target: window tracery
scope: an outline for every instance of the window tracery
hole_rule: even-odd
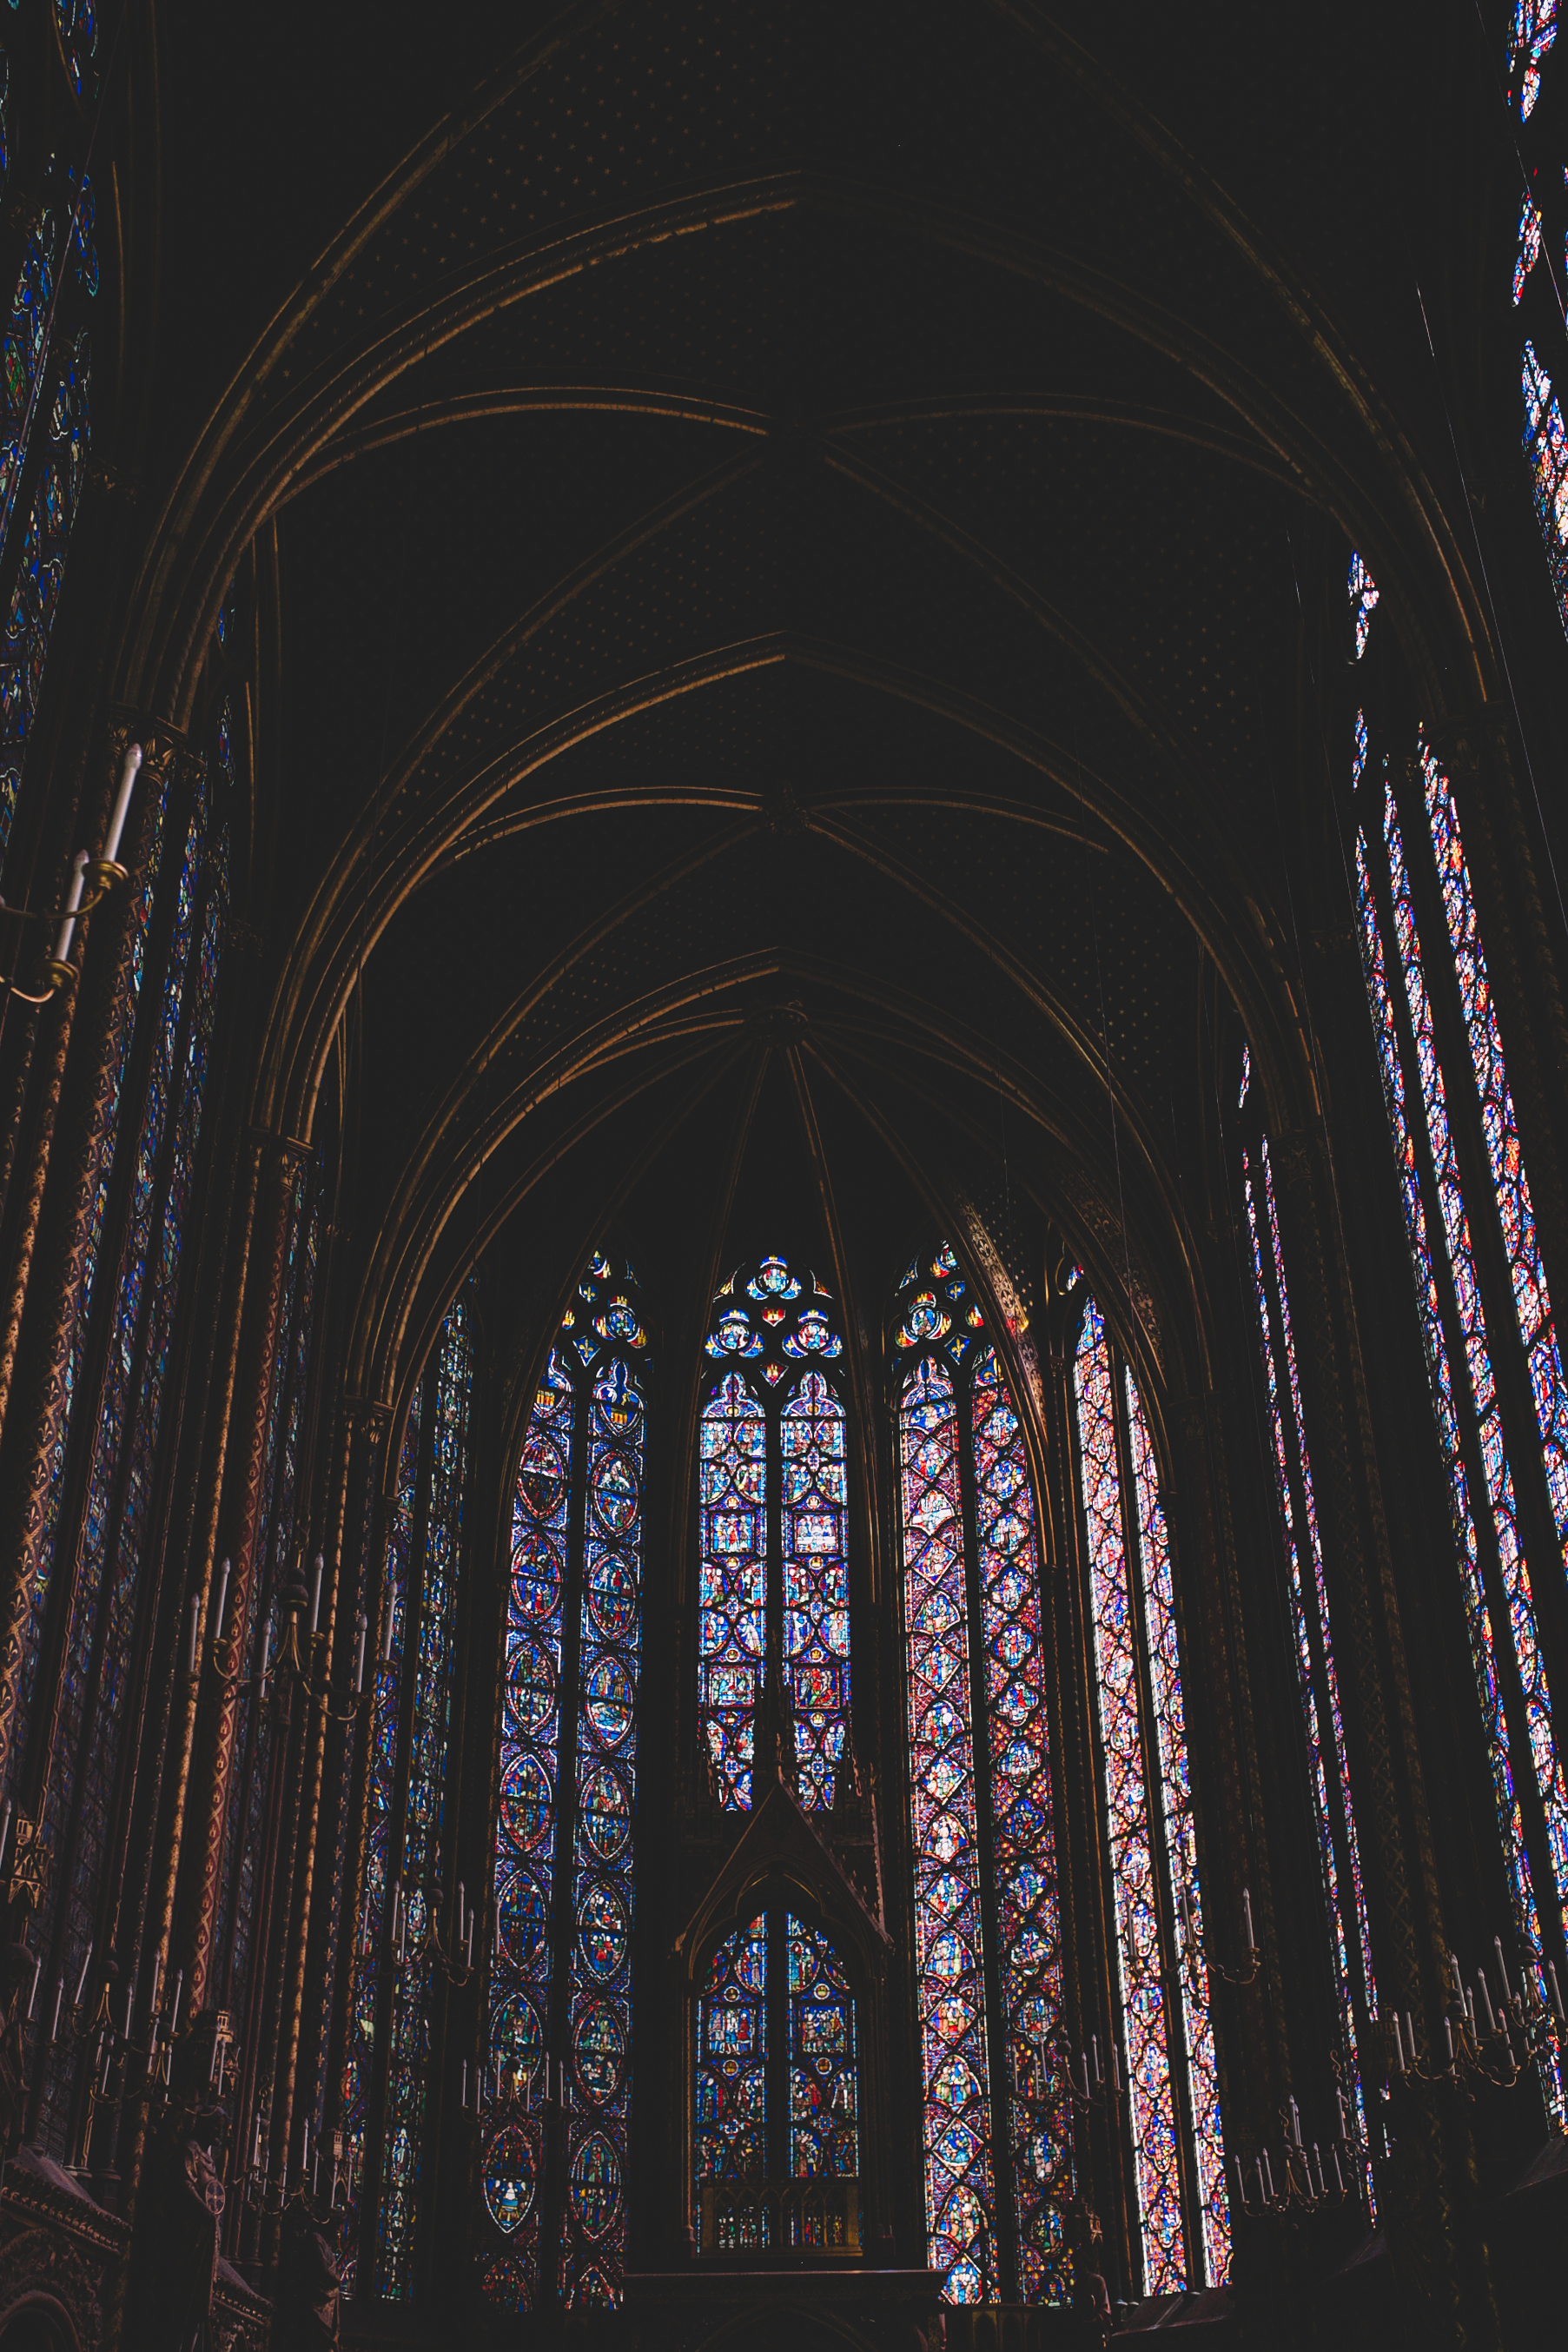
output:
[[[525,1438],[516,1489],[504,1670],[500,1786],[494,1872],[497,1931],[489,1991],[482,2136],[482,2189],[493,2237],[481,2273],[487,2297],[508,2309],[532,2309],[547,2293],[576,2309],[618,2302],[626,2248],[634,1815],[647,1385],[651,1368],[633,1275],[597,1254],[548,1359]]]
[[[775,1255],[737,1273],[717,1295],[704,1351],[725,1368],[704,1400],[699,1424],[699,1722],[722,1808],[750,1808],[757,1713],[768,1674],[778,1675],[802,1807],[831,1807],[851,1721],[846,1418],[831,1370],[844,1350],[831,1295]]]

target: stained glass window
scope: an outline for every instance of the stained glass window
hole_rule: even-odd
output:
[[[1542,235],[1542,221],[1539,207],[1528,196],[1523,200],[1518,231],[1518,250],[1513,277],[1513,302],[1516,307],[1521,303],[1529,274],[1540,255]]]
[[[1559,403],[1547,373],[1538,360],[1531,341],[1525,341],[1522,364],[1524,415],[1523,448],[1531,468],[1535,506],[1560,613],[1568,628],[1568,437]]]
[[[1359,555],[1353,555],[1349,572],[1348,588],[1354,643],[1354,656],[1359,661],[1364,653],[1371,624],[1371,615],[1378,602],[1378,591],[1375,583]]]
[[[782,1907],[772,1907],[720,1940],[703,1975],[695,2017],[694,2191],[699,2216],[705,2184],[859,2176],[859,2084],[856,2000],[841,1956],[825,1932]],[[766,2233],[772,2218],[760,2210],[750,2226]]]
[[[1360,2054],[1364,2031],[1377,2010],[1365,1899],[1310,1456],[1306,1442],[1296,1352],[1268,1142],[1260,1134],[1243,1149],[1242,1171],[1260,1337],[1299,1693],[1333,1956],[1340,2028],[1339,2068],[1361,2118],[1363,2144],[1368,2138]]]
[[[722,1807],[745,1810],[752,1803],[755,1719],[766,1675],[776,1670],[786,1706],[786,1742],[800,1802],[809,1810],[832,1804],[851,1719],[846,1420],[832,1370],[844,1349],[831,1294],[775,1255],[735,1274],[715,1300],[705,1352],[724,1368],[706,1396],[700,1421],[699,1720]],[[781,1572],[770,1582],[768,1560],[781,1560]]]
[[[464,1538],[464,1503],[468,1464],[472,1344],[469,1306],[460,1297],[443,1324],[424,1405],[428,1457],[411,1585],[405,1670],[413,1679],[396,1890],[402,1915],[395,1956],[389,1953],[391,1977],[375,2283],[381,2295],[405,2300],[412,2293],[424,2154],[424,2124],[429,2088],[429,2010],[438,1995],[438,1954],[453,1951],[455,1889],[448,1888],[451,1833],[445,1794],[456,1610]]]
[[[1447,1473],[1462,1595],[1521,1958],[1536,1963],[1543,1957],[1542,1916],[1556,1925],[1568,1888],[1568,1786],[1556,1738],[1531,1575],[1561,1577],[1568,1526],[1568,1414],[1561,1353],[1454,793],[1431,748],[1421,740],[1404,811],[1385,760],[1380,794],[1367,794],[1357,841],[1357,913],[1364,973],[1398,1176],[1436,1420]],[[1564,2088],[1554,2069],[1542,2084],[1549,2106],[1562,2119]],[[1464,1192],[1465,1162],[1487,1171],[1480,1198]],[[1533,1527],[1545,1556],[1531,1563],[1525,1528]],[[1562,425],[1552,400],[1552,431],[1562,456]],[[1511,1363],[1512,1396],[1498,1367]]]
[[[1082,1497],[1086,1530],[1117,1982],[1145,2292],[1164,2294],[1226,2276],[1229,2235],[1214,2047],[1202,1934],[1202,1908],[1169,1549],[1147,1422],[1131,1372],[1117,1364],[1097,1304],[1088,1297],[1073,1369]],[[1177,1941],[1177,1891],[1197,1931],[1183,1951]]]
[[[85,478],[89,437],[90,361],[85,311],[99,284],[89,185],[66,178],[56,183],[29,233],[0,352],[0,550],[21,530],[10,600],[0,634],[0,864],[4,859],[16,809],[26,745],[36,714],[69,542]]]
[[[1525,121],[1531,115],[1539,95],[1542,67],[1545,57],[1554,42],[1557,27],[1557,0],[1514,0],[1508,60],[1511,85],[1517,98],[1521,118]]]
[[[915,1928],[929,2258],[952,2302],[1065,2300],[1071,2284],[1063,2210],[1071,2195],[1070,2120],[1061,2036],[1062,1964],[1045,1685],[1040,1548],[1023,1428],[951,1248],[945,1244],[907,1276],[893,1317],[900,1455]]]
[[[95,95],[97,84],[96,60],[99,38],[99,10],[93,0],[54,0],[54,10],[62,51],[78,97],[89,100]]]
[[[633,1871],[646,1400],[651,1368],[634,1276],[596,1254],[546,1363],[524,1442],[514,1501],[502,1701],[501,1762],[494,1874],[496,1917],[483,2072],[482,2193],[491,2235],[481,2263],[486,2295],[507,2309],[529,2310],[557,2295],[570,2309],[603,2308],[619,2302],[626,2250]]]

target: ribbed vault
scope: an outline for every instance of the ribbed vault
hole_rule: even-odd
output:
[[[884,1215],[889,1282],[907,1223],[989,1178],[1056,1224],[1142,1324],[1127,1335],[1156,1385],[1204,1385],[1205,1272],[1186,1172],[1202,1162],[1220,1002],[1237,1005],[1281,1128],[1301,1125],[1313,1094],[1288,891],[1300,551],[1344,530],[1401,585],[1389,608],[1436,711],[1484,700],[1491,667],[1460,550],[1363,355],[1306,295],[1239,199],[1187,156],[1136,85],[1034,7],[970,0],[930,11],[718,5],[706,11],[604,0],[564,11],[481,80],[339,226],[202,416],[161,512],[119,670],[127,702],[183,724],[225,587],[257,532],[279,534],[281,733],[260,781],[282,850],[263,907],[269,981],[255,1118],[308,1140],[346,1023],[353,1034],[350,1391],[398,1405],[456,1284],[482,1259],[538,1341],[581,1250],[612,1220],[709,1255],[748,1094],[766,1096],[781,1055],[850,1221]]]

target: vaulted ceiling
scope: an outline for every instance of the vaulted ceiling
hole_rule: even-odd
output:
[[[254,544],[267,611],[256,684],[258,842],[252,889],[271,992],[256,1116],[308,1134],[340,1023],[353,1037],[355,1382],[391,1397],[476,1253],[525,1328],[549,1328],[574,1260],[612,1223],[635,1242],[652,1306],[701,1319],[700,1282],[729,1244],[847,1250],[867,1280],[896,1277],[914,1229],[965,1191],[1057,1218],[1081,1252],[1136,1261],[1151,1294],[1146,1342],[1171,1378],[1197,1379],[1205,1202],[1194,1182],[1215,1082],[1215,1006],[1235,1002],[1284,1117],[1305,1082],[1288,863],[1300,829],[1302,614],[1353,537],[1378,570],[1414,676],[1458,709],[1497,691],[1469,558],[1426,462],[1447,445],[1414,308],[1381,299],[1367,211],[1404,165],[1377,95],[1396,70],[1429,124],[1451,100],[1453,43],[1411,60],[1338,7],[1281,28],[1251,8],[1081,10],[1070,25],[1026,5],[599,4],[565,10],[308,11],[264,59],[164,32],[171,269],[152,547],[120,678],[126,698],[183,721],[225,583]]]

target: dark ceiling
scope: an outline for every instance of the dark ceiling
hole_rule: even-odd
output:
[[[1411,582],[1393,622],[1424,687],[1476,697],[1437,589],[1454,444],[1412,289],[1423,277],[1436,333],[1501,225],[1433,146],[1489,55],[1468,9],[1435,11],[1417,55],[1396,10],[1099,7],[1053,20],[1023,5],[462,6],[354,4],[278,8],[226,33],[193,5],[160,12],[167,260],[152,480],[172,483],[195,585],[236,528],[277,521],[280,699],[257,777],[279,848],[253,885],[277,1000],[262,1109],[299,1129],[340,1012],[353,998],[351,1240],[365,1381],[391,1393],[477,1249],[524,1348],[549,1325],[580,1252],[613,1223],[672,1331],[702,1318],[701,1279],[725,1258],[782,1244],[878,1293],[960,1190],[1153,1266],[1156,1358],[1206,1207],[1190,1191],[1233,997],[1260,1052],[1289,1031],[1307,874],[1327,841],[1322,747],[1300,746],[1304,671],[1352,539]],[[204,430],[217,457],[200,484],[186,461]],[[332,246],[383,182],[381,215]],[[1457,401],[1478,362],[1448,352]]]

